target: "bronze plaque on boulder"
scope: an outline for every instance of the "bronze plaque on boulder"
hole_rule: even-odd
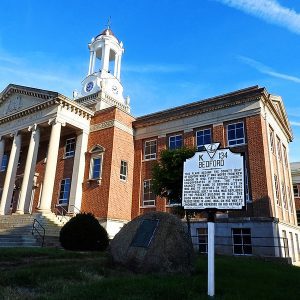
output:
[[[148,248],[154,235],[159,222],[159,220],[144,219],[139,226],[133,239],[130,246],[135,247],[141,247]]]

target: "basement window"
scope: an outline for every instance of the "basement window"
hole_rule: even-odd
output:
[[[232,228],[232,238],[233,250],[233,254],[238,255],[252,255],[252,248],[251,233],[251,229],[249,228]]]

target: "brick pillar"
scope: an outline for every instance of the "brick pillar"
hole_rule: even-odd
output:
[[[226,147],[225,133],[225,129],[223,123],[219,123],[221,124],[214,124],[213,127],[213,137],[212,141],[215,143],[220,143],[220,147],[222,148]]]
[[[266,168],[267,165],[268,155],[265,151],[264,139],[261,116],[257,115],[258,116],[254,116],[246,118],[245,126],[247,135],[248,154],[249,166],[249,177],[251,184],[251,188],[253,204],[253,211],[254,217],[257,216],[271,217],[270,196],[268,192],[268,177],[270,175]]]
[[[193,148],[195,147],[195,143],[194,132],[192,131],[188,131],[190,132],[184,132],[184,146],[188,147],[189,148]]]

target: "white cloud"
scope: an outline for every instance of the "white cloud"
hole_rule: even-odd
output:
[[[274,0],[215,0],[229,6],[243,11],[247,13],[255,16],[267,22],[275,24],[284,27],[293,32],[300,34],[300,14],[294,10],[290,8],[282,6],[278,1]]]
[[[294,126],[300,127],[300,122],[291,121],[290,124]]]
[[[293,76],[288,74],[278,72],[272,69],[271,67],[267,66],[260,62],[250,58],[243,56],[238,56],[238,59],[244,63],[252,67],[257,70],[261,73],[266,74],[270,76],[286,80],[291,81],[296,83],[300,83],[300,77]]]

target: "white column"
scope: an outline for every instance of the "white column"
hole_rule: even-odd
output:
[[[52,120],[52,127],[49,145],[46,165],[43,184],[43,187],[41,195],[40,204],[38,209],[42,212],[51,212],[51,204],[52,200],[53,190],[55,179],[57,162],[59,146],[61,130],[62,123],[56,120]]]
[[[114,71],[114,75],[117,79],[118,72],[119,58],[120,57],[116,52],[115,57]]]
[[[34,174],[35,174],[35,170],[37,157],[40,138],[40,131],[36,124],[27,130],[32,131],[27,156],[25,168],[19,197],[18,204],[16,212],[20,214],[29,213],[29,209],[32,191]]]
[[[13,193],[18,164],[21,146],[21,134],[15,133],[10,154],[10,156],[7,168],[2,194],[0,208],[0,215],[7,214],[9,213],[10,208],[11,200]]]
[[[123,56],[119,55],[118,61],[117,76],[116,76],[119,81],[120,81],[120,77],[121,67],[121,57]]]
[[[2,136],[1,138],[0,136],[0,167],[1,169],[2,161],[3,157],[5,148],[5,141]]]
[[[109,61],[110,47],[108,45],[104,45],[102,49],[102,67],[101,69],[106,71],[107,73],[108,71],[109,65]]]
[[[92,65],[93,55],[93,51],[90,51],[90,56],[89,65],[88,74],[86,75],[90,75],[92,72],[91,73]]]
[[[72,213],[78,213],[81,208],[82,194],[82,185],[84,177],[85,163],[85,152],[87,151],[88,139],[88,132],[83,132],[77,136],[76,148],[75,153],[73,168],[71,185],[69,201],[69,207],[68,211]]]

